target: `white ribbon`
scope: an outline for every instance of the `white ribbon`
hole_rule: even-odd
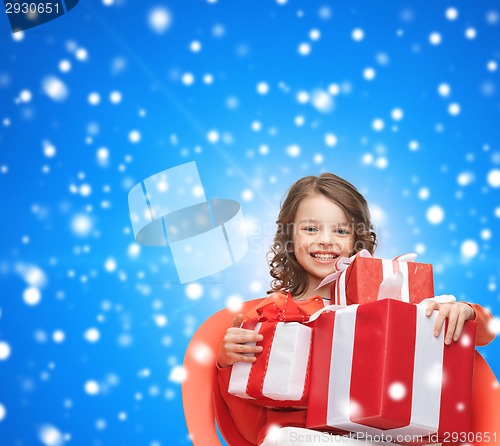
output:
[[[338,305],[332,304],[334,305],[329,305],[322,308],[318,310],[309,317],[308,321],[305,322],[305,324],[310,323],[317,319],[323,313],[327,311],[333,311],[340,310],[344,308],[346,308],[346,306]]]
[[[433,296],[435,297],[425,299],[419,303],[419,305],[429,301],[434,301],[438,303],[455,303],[457,298],[453,295],[441,295],[439,296]]]
[[[399,300],[400,295],[403,285],[404,278],[402,272],[398,270],[398,272],[391,275],[384,279],[380,285],[379,290],[378,296],[377,300],[391,298]],[[391,266],[391,273],[392,271],[392,264]]]

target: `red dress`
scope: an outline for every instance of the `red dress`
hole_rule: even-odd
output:
[[[238,446],[259,445],[265,438],[270,427],[275,426],[306,427],[306,410],[297,410],[291,411],[275,410],[252,404],[227,392],[232,367],[222,368],[217,367],[219,390],[215,389],[216,418],[221,431],[225,434],[226,440],[230,446]],[[500,443],[500,390],[497,380],[489,367],[482,357],[476,351],[472,404],[472,432],[497,432],[497,442]],[[477,331],[476,345],[481,346],[486,345],[494,339],[495,335],[488,331],[487,326],[492,317],[490,313],[478,304],[470,304],[476,313]],[[257,317],[256,309],[272,301],[283,309],[286,295],[282,293],[273,293],[263,300],[245,316],[252,317]],[[300,308],[310,315],[325,306],[321,297],[315,297],[304,301],[296,301]],[[223,426],[230,422],[239,432],[240,436],[225,431]],[[489,444],[496,444],[491,439]]]

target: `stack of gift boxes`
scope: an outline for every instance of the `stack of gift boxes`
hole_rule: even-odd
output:
[[[339,434],[354,433],[366,439],[369,435],[381,438],[406,438],[402,443],[412,443],[420,436],[420,443],[434,443],[442,440],[445,433],[469,431],[471,415],[470,408],[476,325],[473,321],[466,321],[460,340],[449,345],[444,344],[445,325],[438,338],[433,335],[437,312],[428,318],[424,300],[434,296],[432,266],[400,259],[385,260],[357,255],[337,277],[332,286],[332,295],[336,305],[328,307],[309,318],[303,314],[291,298],[287,298],[285,309],[280,309],[272,303],[260,310],[259,318],[245,322],[244,328],[253,329],[264,335],[263,350],[253,364],[237,363],[233,366],[229,387],[230,393],[269,407],[307,407],[307,427]]]

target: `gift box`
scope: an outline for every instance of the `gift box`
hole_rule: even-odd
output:
[[[432,265],[408,261],[410,259],[414,259],[416,255],[404,255],[392,260],[373,258],[366,250],[346,260],[342,265],[343,271],[339,271],[331,288],[331,294],[336,304],[341,305],[359,304],[373,302],[380,298],[394,298],[411,303],[418,303],[425,299],[434,296],[433,274]],[[322,283],[328,282],[326,278]]]
[[[309,318],[298,307],[289,296],[283,310],[276,306],[274,302],[267,305],[257,310],[260,317],[244,321],[242,328],[253,330],[263,335],[263,340],[257,344],[263,346],[263,351],[257,354],[255,363],[236,362],[232,367],[228,391],[233,395],[250,400],[255,403],[271,407],[306,407],[307,399],[308,375],[312,335],[312,328],[301,324]]]
[[[421,443],[426,444],[425,437],[437,433],[429,443],[434,443],[437,436],[441,442],[444,432],[469,432],[471,413],[470,409],[475,341],[476,322],[466,321],[460,340],[448,346],[444,344],[444,328],[438,338],[432,334],[438,312],[434,312],[430,317],[425,316],[426,304],[414,305],[391,299],[385,299],[373,303],[349,306],[334,312],[322,314],[314,323],[314,333],[307,420],[307,427],[315,429],[347,431],[373,435],[391,436],[395,442],[397,435],[418,435],[424,437]]]

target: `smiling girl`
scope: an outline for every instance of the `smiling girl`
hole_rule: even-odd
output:
[[[311,176],[300,179],[291,187],[280,211],[277,222],[278,228],[271,250],[274,255],[270,262],[270,274],[274,279],[271,284],[273,291],[290,291],[295,299],[305,299],[317,294],[328,297],[328,287],[314,291],[324,277],[332,272],[337,257],[348,257],[365,248],[372,254],[376,245],[376,236],[372,229],[368,207],[366,200],[350,183],[335,175],[327,173],[317,177]]]
[[[313,442],[313,436],[305,433],[315,432],[305,430],[306,410],[276,410],[254,405],[227,392],[232,365],[239,361],[252,363],[262,350],[261,346],[247,344],[261,341],[263,336],[252,331],[239,328],[245,317],[257,317],[256,309],[271,302],[283,309],[287,293],[291,294],[301,310],[308,315],[328,304],[330,284],[318,289],[320,282],[333,271],[336,260],[340,257],[348,257],[365,248],[373,255],[376,245],[376,239],[366,199],[349,182],[331,173],[324,173],[318,177],[312,176],[304,177],[292,185],[282,205],[277,221],[277,230],[270,254],[270,273],[273,278],[268,298],[264,299],[247,315],[240,314],[234,319],[233,326],[227,330],[219,349],[217,363],[219,394],[214,395],[219,404],[217,413],[219,425],[229,420],[238,430],[240,437],[227,439],[231,446],[308,444],[324,444],[324,438],[317,438],[318,443]],[[495,337],[487,328],[491,315],[479,305],[457,302],[440,304],[433,302],[428,305],[427,316],[431,315],[434,310],[439,311],[435,329],[439,334],[446,318],[449,322],[444,341],[448,344],[459,339],[465,320],[475,319],[478,324],[476,345],[485,345]],[[332,442],[338,441],[345,445],[367,443],[359,440],[345,439],[332,435]],[[297,443],[294,436],[310,437],[312,441]]]

